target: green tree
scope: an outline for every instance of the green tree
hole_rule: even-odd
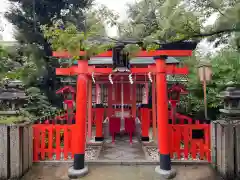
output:
[[[240,9],[240,4],[238,0],[206,0],[202,1],[194,0],[171,0],[167,1],[149,0],[141,0],[129,6],[128,13],[128,20],[119,25],[119,29],[121,37],[130,37],[148,40],[173,41],[193,39],[198,39],[200,40],[209,36],[208,40],[215,42],[216,46],[223,43],[230,43],[228,38],[233,39],[233,44],[238,46],[239,41],[240,21],[239,13]],[[204,26],[211,16],[216,16],[216,21],[212,25]]]
[[[27,106],[23,109],[36,117],[42,117],[48,114],[53,114],[51,113],[56,112],[56,108],[51,105],[47,99],[47,97],[43,94],[41,93],[40,89],[33,87],[27,89],[26,93],[28,97],[28,101]]]
[[[208,60],[211,63],[212,67],[213,74],[211,82],[208,83],[207,88],[207,95],[209,114],[210,119],[216,119],[219,115],[219,110],[222,106],[222,100],[219,96],[219,93],[224,90],[229,82],[233,82],[236,84],[240,83],[239,77],[240,73],[240,66],[239,68],[240,60],[240,56],[239,52],[235,49],[231,48],[224,48],[214,56],[210,56]],[[204,114],[203,89],[202,84],[201,84],[197,75],[197,67],[200,62],[195,56],[188,58],[184,61],[188,66],[190,70],[190,74],[188,75],[189,79],[186,85],[189,93],[186,97],[182,97],[182,100],[180,105],[179,110],[185,113],[192,115],[199,115],[202,119]]]
[[[51,45],[52,49],[57,50],[66,50],[70,52],[76,58],[80,58],[76,55],[78,55],[79,50],[84,50],[88,52],[87,57],[91,56],[91,55],[105,51],[110,48],[113,44],[110,39],[106,36],[105,24],[112,25],[116,22],[118,16],[113,13],[107,8],[104,6],[100,6],[100,8],[94,9],[93,8],[86,11],[84,15],[86,17],[85,26],[85,30],[79,30],[76,25],[70,22],[64,22],[60,19],[53,22],[52,26],[44,25],[42,26],[42,30],[44,33],[45,37]]]
[[[57,99],[55,92],[61,85],[59,80],[55,74],[55,68],[59,66],[58,61],[53,60],[50,57],[52,53],[51,47],[47,40],[45,39],[40,27],[43,25],[51,25],[54,19],[61,19],[70,21],[74,22],[78,22],[78,28],[84,29],[84,19],[81,15],[85,9],[91,5],[92,1],[88,0],[79,1],[75,0],[31,0],[33,1],[25,0],[9,0],[12,4],[11,10],[5,14],[6,18],[13,24],[16,29],[15,37],[21,45],[19,49],[22,54],[28,58],[25,62],[26,65],[23,74],[28,75],[24,77],[27,79],[28,86],[32,86],[39,87],[47,96],[50,101],[55,104],[59,104],[60,103]],[[28,71],[31,71],[29,76]]]

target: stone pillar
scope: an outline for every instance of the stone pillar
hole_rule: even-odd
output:
[[[226,179],[239,179],[240,177],[240,119],[240,88],[236,87],[227,87],[225,91],[221,92],[220,95],[224,100],[224,109],[219,109],[222,114],[222,118],[212,123],[212,152],[212,163],[215,168],[222,177]]]

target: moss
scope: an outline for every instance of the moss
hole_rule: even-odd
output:
[[[3,116],[1,117],[0,118],[0,124],[18,124],[23,123],[29,120],[25,117],[23,116]]]

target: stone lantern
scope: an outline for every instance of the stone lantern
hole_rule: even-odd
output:
[[[220,93],[220,98],[221,96],[224,100],[224,109],[220,109],[220,112],[224,114],[225,116],[232,117],[240,117],[240,86],[233,87],[229,86],[231,87],[227,87],[226,90]]]
[[[230,82],[225,90],[225,91],[221,92],[219,96],[223,99],[224,103],[224,108],[220,110],[222,117],[215,121],[211,125],[211,129],[212,127],[211,134],[212,137],[211,142],[211,151],[212,163],[216,170],[222,177],[224,179],[239,179],[240,175],[239,169],[240,165],[240,140],[239,142],[240,133],[240,86]],[[221,153],[225,151],[227,153]],[[221,161],[217,160],[221,158]]]

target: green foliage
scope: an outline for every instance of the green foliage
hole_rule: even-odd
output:
[[[11,77],[17,75],[17,78],[23,79],[24,83],[29,87],[35,87],[40,88],[43,93],[47,96],[49,102],[57,106],[62,105],[55,93],[55,91],[61,87],[60,79],[56,77],[55,68],[59,67],[59,63],[51,58],[52,52],[50,45],[46,39],[45,39],[40,27],[43,25],[47,25],[51,26],[54,19],[63,19],[63,21],[68,21],[76,24],[79,30],[85,28],[84,22],[85,18],[81,16],[83,12],[93,4],[91,0],[40,0],[28,2],[30,0],[8,0],[13,4],[9,11],[5,15],[8,21],[13,24],[16,30],[14,35],[19,44],[18,50],[22,60],[20,68],[15,72],[11,72],[7,75]]]
[[[159,40],[163,42],[169,41],[167,42],[190,39],[202,39],[209,36],[208,40],[214,41],[216,46],[223,43],[230,43],[229,38],[232,44],[240,47],[239,43],[240,19],[239,13],[240,9],[240,3],[236,0],[206,0],[202,1],[196,0],[171,0],[167,1],[147,0],[141,0],[128,6],[128,19],[120,24],[119,25],[120,36],[123,38],[129,38],[129,37],[140,40],[146,39],[144,40],[150,42],[155,40]],[[204,24],[209,23],[209,17],[213,18],[215,16],[217,20],[213,23],[207,26]]]
[[[216,118],[219,114],[218,110],[222,105],[222,100],[219,96],[219,93],[224,90],[225,90],[226,86],[229,82],[233,82],[238,85],[240,82],[239,78],[240,74],[240,53],[235,50],[230,48],[225,48],[218,53],[214,56],[209,58],[209,62],[211,62],[213,75],[211,82],[208,83],[207,88],[207,95],[208,107],[209,111],[214,110],[214,114],[210,114],[210,116]],[[204,108],[203,95],[203,89],[202,85],[199,80],[197,73],[197,66],[200,62],[194,56],[185,60],[186,65],[190,68],[189,80],[186,85],[189,93],[186,97],[182,97],[180,108],[180,111],[184,111],[184,113],[191,114],[195,114],[198,112],[203,112]]]
[[[16,124],[23,123],[31,120],[25,116],[21,116],[21,115],[19,116],[1,116],[0,119],[0,124]]]
[[[121,37],[130,37],[140,39],[145,39],[145,41],[150,42],[155,40],[159,40],[164,42],[169,41],[174,41],[182,39],[195,33],[200,33],[201,23],[198,18],[195,14],[191,12],[186,10],[186,7],[182,5],[182,0],[172,1],[162,1],[148,0],[146,1],[140,1],[132,5],[129,5],[129,13],[128,22],[124,22],[119,26],[120,32]]]
[[[87,52],[85,59],[93,55],[93,54],[97,54],[103,52],[107,50],[113,46],[113,42],[106,43],[102,43],[102,38],[106,37],[105,26],[104,28],[104,23],[111,25],[115,25],[115,23],[118,17],[112,12],[104,6],[102,6],[98,9],[91,9],[85,12],[84,17],[86,18],[85,25],[86,28],[83,30],[79,30],[76,25],[70,22],[65,23],[60,19],[53,21],[53,25],[49,26],[44,24],[41,28],[43,32],[45,37],[51,45],[52,49],[57,50],[66,50],[70,52],[74,57],[74,59],[79,59],[78,54],[79,50],[83,50]]]
[[[38,117],[41,117],[47,114],[51,114],[51,113],[56,111],[56,108],[51,105],[46,96],[45,96],[41,93],[40,89],[33,87],[27,89],[28,102],[24,110]]]

